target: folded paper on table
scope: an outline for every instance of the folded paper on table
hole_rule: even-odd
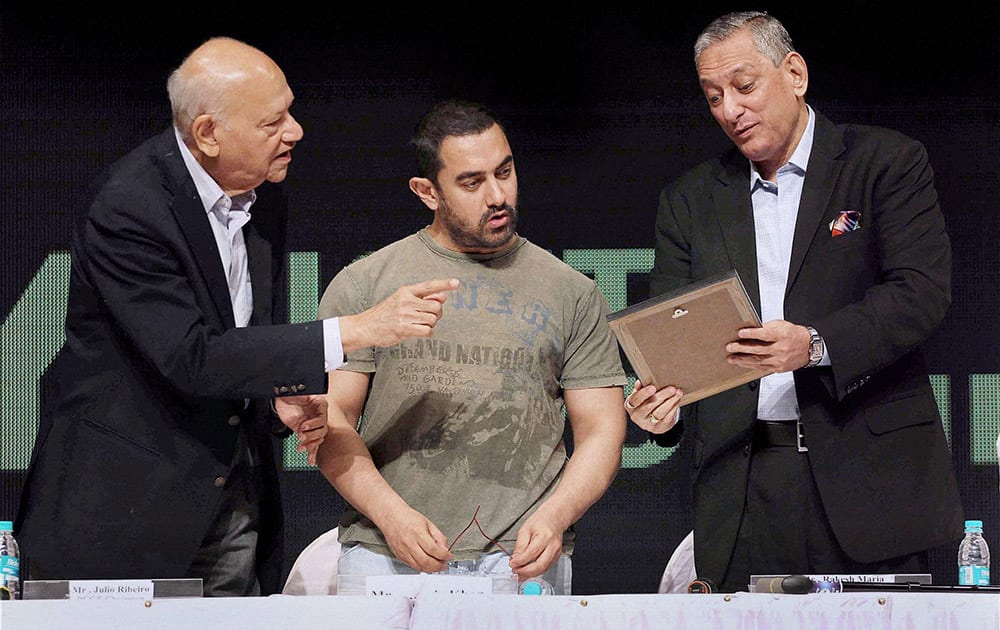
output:
[[[745,368],[728,364],[725,346],[738,338],[737,331],[742,328],[761,327],[760,319],[735,268],[729,272],[647,300],[611,314],[608,321],[636,375],[643,385],[653,384],[658,388],[673,385],[685,391],[680,404],[685,405],[770,374],[771,370]]]

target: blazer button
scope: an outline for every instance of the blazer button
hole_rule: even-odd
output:
[[[221,476],[214,478],[214,486],[218,488],[222,488],[225,484],[226,482],[226,478],[222,476]]]
[[[279,389],[279,393],[284,394],[288,393],[290,391],[288,386],[281,386]]]
[[[228,418],[228,424],[235,427],[235,426],[239,425],[240,421],[240,417],[237,415],[233,415]]]
[[[748,444],[743,447],[742,452],[745,457],[750,455],[751,450],[751,446]]]
[[[303,391],[306,389],[306,385],[304,384],[299,384],[298,387],[298,391]]]
[[[274,388],[273,386],[273,393],[276,395],[280,394],[280,392],[279,387],[275,386]]]
[[[748,383],[748,386],[751,391],[755,390],[758,386],[758,381],[755,380]]]

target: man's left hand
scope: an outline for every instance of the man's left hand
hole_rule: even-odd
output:
[[[763,368],[778,372],[786,372],[805,367],[809,361],[809,345],[811,337],[806,327],[782,320],[773,320],[765,323],[759,328],[745,328],[738,331],[739,340],[728,343],[725,348],[729,355],[728,360],[730,364],[752,369]]]
[[[308,462],[311,466],[316,464],[317,450],[328,432],[328,401],[324,395],[304,395],[300,396],[279,397],[275,399],[275,409],[282,422],[298,435],[299,443],[297,447],[297,452],[306,452],[308,456]]]
[[[512,572],[516,574],[521,581],[542,575],[546,571],[558,560],[563,548],[563,535],[565,528],[553,518],[546,517],[545,513],[540,509],[530,516],[519,530],[514,550],[509,561]]]

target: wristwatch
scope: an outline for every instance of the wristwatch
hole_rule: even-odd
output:
[[[806,327],[810,335],[809,352],[809,361],[806,367],[815,367],[820,363],[824,355],[825,345],[823,338],[813,327]]]

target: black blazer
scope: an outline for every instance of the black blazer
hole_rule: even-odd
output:
[[[856,561],[868,563],[932,548],[962,537],[963,513],[946,438],[919,346],[938,328],[950,303],[951,250],[924,146],[891,130],[853,125],[836,126],[819,114],[795,228],[784,306],[785,320],[814,327],[824,337],[833,366],[796,370],[794,376],[811,468],[831,526],[842,548]],[[748,160],[734,148],[721,157],[698,166],[662,192],[656,227],[656,253],[650,291],[654,295],[736,268],[759,310],[760,304]],[[756,417],[757,381],[703,400],[682,411],[683,424],[655,439],[665,445],[676,443],[685,430],[693,441],[695,556],[699,576],[721,581],[734,545],[745,496],[752,429]],[[834,237],[829,224],[844,210],[861,211],[860,229]]]
[[[244,229],[254,297],[251,326],[236,329],[225,276],[207,214],[184,164],[171,128],[120,159],[101,179],[74,236],[65,343],[53,366],[56,392],[43,416],[19,506],[16,530],[34,579],[167,578],[184,576],[208,528],[224,480],[229,476],[238,432],[234,415],[249,424],[261,466],[262,529],[258,552],[262,592],[280,590],[281,514],[271,436],[276,421],[267,402],[282,386],[299,393],[326,392],[321,323],[272,326],[273,286],[284,271],[286,202],[276,186],[260,186],[251,221]]]

